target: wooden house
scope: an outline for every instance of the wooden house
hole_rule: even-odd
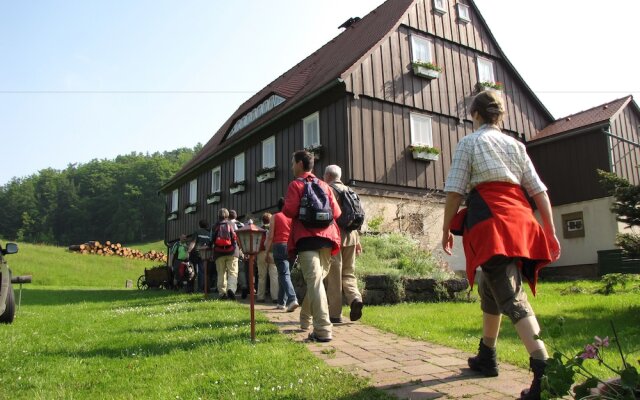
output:
[[[617,233],[629,232],[622,223],[617,222],[610,210],[613,200],[598,181],[597,169],[615,173],[635,185],[640,185],[640,110],[631,95],[581,112],[559,119],[542,130],[527,144],[528,152],[540,176],[548,187],[553,206],[556,229],[562,248],[562,255],[554,266],[573,266],[574,270],[565,268],[563,274],[595,275],[599,251],[615,248],[614,242]]]
[[[529,141],[554,119],[506,58],[472,0],[388,0],[362,19],[354,18],[346,22],[340,34],[262,89],[237,109],[196,156],[160,189],[166,196],[167,223],[166,241],[176,240],[181,232],[193,232],[200,219],[214,220],[220,207],[237,210],[238,214],[258,216],[263,211],[273,209],[292,178],[290,158],[295,149],[314,148],[317,158],[315,172],[321,176],[326,165],[337,164],[343,168],[343,181],[353,186],[368,206],[370,217],[382,213],[389,222],[397,218],[399,199],[420,198],[430,192],[442,189],[457,141],[473,131],[467,108],[469,99],[486,85],[501,89],[509,115],[503,129],[516,136]],[[437,149],[439,155],[419,154],[425,145]]]
[[[442,207],[437,205],[457,142],[473,131],[468,109],[469,101],[480,89],[499,90],[504,98],[507,113],[502,127],[505,132],[529,143],[545,179],[549,179],[553,204],[572,204],[574,192],[562,191],[563,184],[554,182],[553,172],[545,169],[548,159],[547,148],[556,148],[564,137],[576,140],[590,135],[573,135],[574,129],[581,133],[589,124],[578,128],[556,121],[524,81],[502,51],[472,0],[388,0],[363,18],[353,18],[344,23],[340,34],[259,91],[234,112],[197,155],[160,189],[166,197],[166,243],[176,240],[180,234],[194,231],[200,218],[214,222],[219,208],[235,209],[241,217],[258,216],[265,211],[272,211],[293,177],[291,171],[291,155],[296,150],[313,148],[317,158],[314,172],[321,177],[326,165],[335,164],[342,166],[344,181],[360,194],[370,218],[381,218],[390,230],[417,218],[417,230],[435,232],[432,248],[438,248]],[[425,195],[435,200],[436,207],[412,212],[409,203],[424,204]],[[603,197],[596,187],[585,187],[584,199]],[[597,165],[606,169],[608,152],[603,151]],[[598,139],[603,146],[614,139],[601,133]],[[557,147],[555,166],[565,157]],[[636,118],[634,106],[621,107]],[[463,259],[454,259],[451,264],[463,266]],[[629,169],[621,158],[619,168]]]

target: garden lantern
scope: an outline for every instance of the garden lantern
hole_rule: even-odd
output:
[[[255,342],[255,312],[254,307],[255,303],[254,286],[254,263],[256,254],[258,253],[261,240],[266,230],[260,228],[254,224],[252,220],[249,220],[245,226],[236,230],[236,232],[240,246],[244,254],[249,254],[249,284],[250,302],[251,324],[251,338],[252,342]]]

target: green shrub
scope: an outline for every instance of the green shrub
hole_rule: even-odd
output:
[[[379,231],[381,226],[384,221],[384,217],[381,215],[377,215],[379,216],[374,217],[369,220],[367,224],[370,230],[377,232]]]
[[[395,233],[373,236],[361,236],[363,251],[362,255],[357,258],[357,266],[356,271],[359,276],[377,274],[400,276],[433,278],[439,280],[452,278],[453,274],[441,268],[437,259],[429,252],[420,247],[419,242],[405,235]]]
[[[616,235],[615,245],[622,248],[624,254],[629,257],[636,258],[640,257],[640,235],[637,234],[627,233]]]

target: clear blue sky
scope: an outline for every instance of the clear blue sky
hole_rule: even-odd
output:
[[[327,0],[312,2],[296,0],[246,1],[173,0],[0,0],[0,186],[14,177],[25,177],[48,167],[63,169],[69,164],[137,152],[154,152],[205,143],[244,100],[341,32],[336,27],[351,16],[364,16],[384,1],[380,0]],[[639,0],[518,0],[475,0],[507,57],[555,117],[565,116],[629,94],[640,97],[640,77],[637,71],[637,17],[640,13]]]

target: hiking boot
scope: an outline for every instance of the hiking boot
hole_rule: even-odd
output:
[[[362,316],[363,303],[360,299],[357,299],[353,300],[350,306],[350,319],[351,321],[355,321],[359,320]]]
[[[474,357],[468,358],[468,367],[474,371],[480,372],[487,377],[494,377],[499,375],[498,367],[496,358],[496,349],[484,345],[481,338],[479,345],[478,355]]]
[[[330,318],[330,322],[333,324],[341,324],[343,322],[341,317],[335,317],[337,318],[331,317]]]
[[[228,290],[227,291],[227,296],[228,300],[235,301],[236,299],[235,293],[230,289]]]
[[[307,340],[313,342],[320,342],[324,343],[329,342],[333,339],[330,337],[322,338],[318,336],[315,332],[311,332],[308,336]]]
[[[533,372],[534,376],[532,383],[529,389],[524,389],[521,393],[520,400],[539,400],[541,392],[541,380],[544,375],[547,364],[546,360],[541,360],[530,358],[530,368]]]

